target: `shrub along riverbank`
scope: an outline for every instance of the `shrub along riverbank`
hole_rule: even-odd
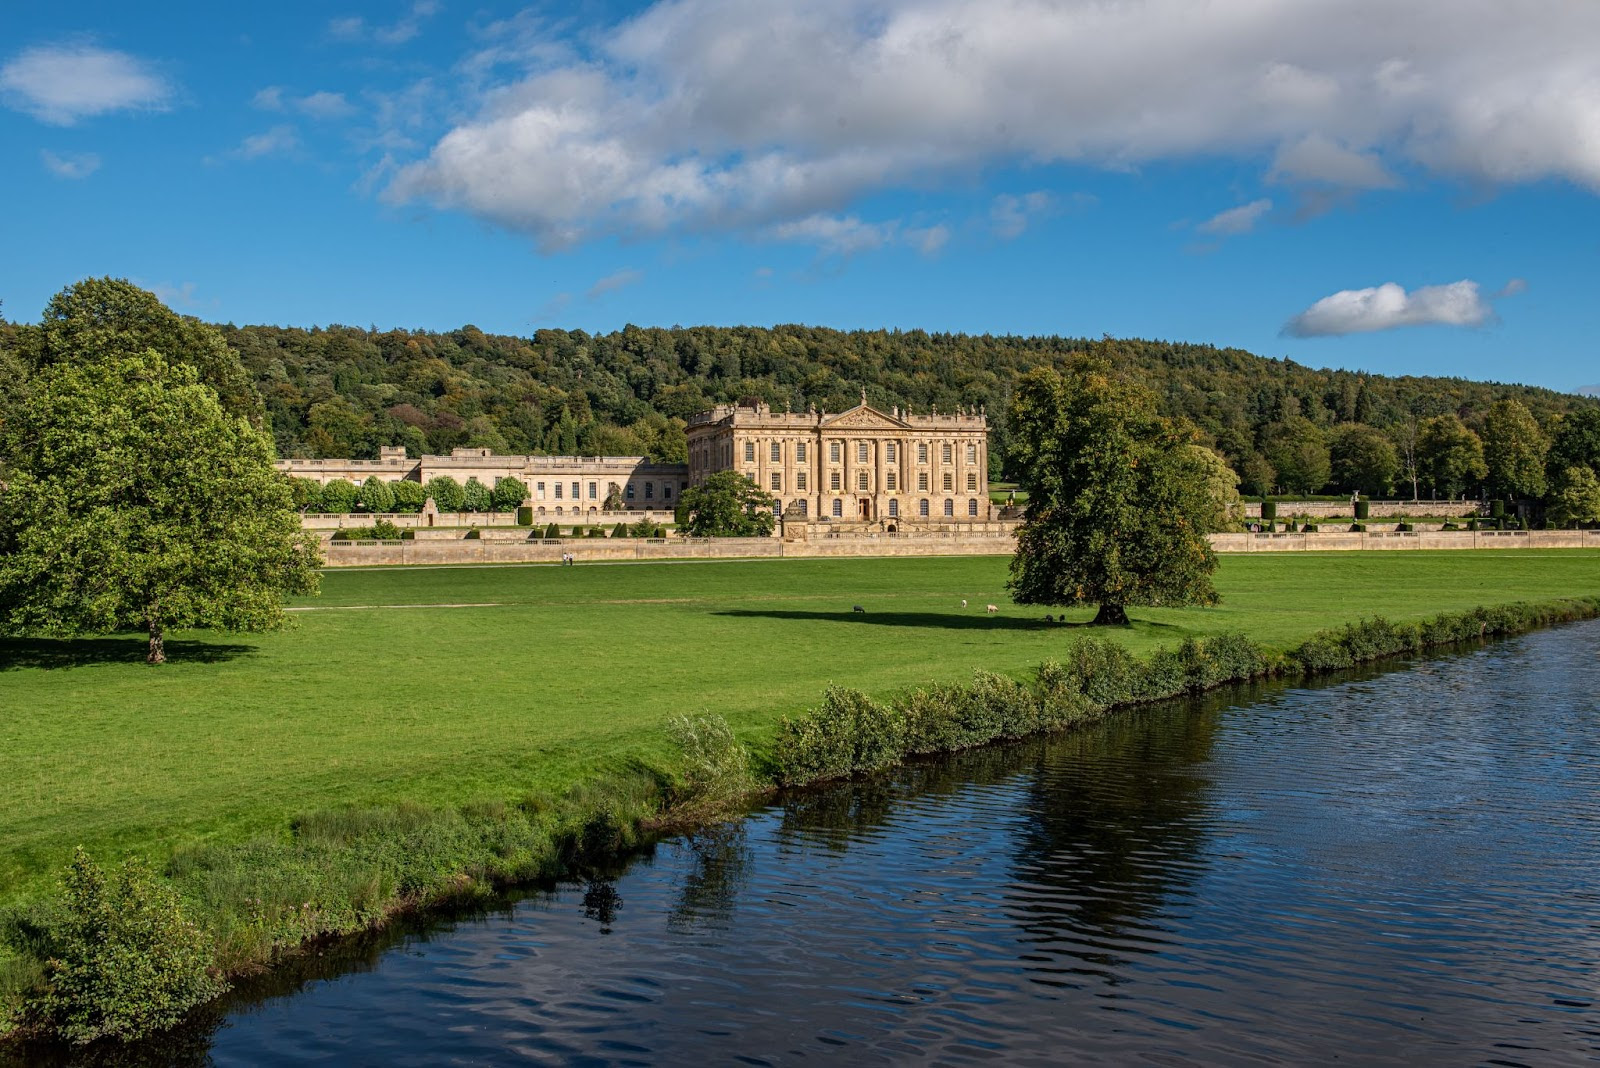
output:
[[[1133,628],[1092,636],[1009,605],[995,618],[981,611],[1003,582],[1005,560],[832,561],[368,572],[328,576],[323,599],[295,633],[179,643],[190,658],[156,671],[115,658],[114,640],[0,644],[0,680],[14,714],[0,720],[0,899],[13,903],[0,950],[0,1010],[13,1025],[26,1016],[83,1038],[159,1025],[222,975],[247,974],[318,935],[358,931],[404,911],[574,869],[633,843],[666,820],[726,813],[765,783],[796,783],[873,769],[913,755],[1077,723],[1113,707],[1259,675],[1333,668],[1438,642],[1507,632],[1600,612],[1600,600],[1554,601],[1563,593],[1600,594],[1595,555],[1569,552],[1228,558],[1218,578],[1227,601],[1221,609],[1149,609]],[[90,847],[91,862],[74,865],[74,896],[51,889],[78,842]],[[709,706],[726,715],[667,728],[666,710]],[[1398,623],[1367,622],[1318,636],[1318,626],[1380,613]],[[849,679],[859,691],[829,691],[809,714],[828,678]],[[112,859],[126,851],[148,859],[125,872]],[[974,664],[995,672],[962,684]]]
[[[13,953],[0,975],[0,1029],[51,1031],[75,1042],[130,1037],[173,1025],[186,1010],[220,992],[227,979],[260,970],[311,940],[368,929],[404,912],[493,891],[503,884],[554,878],[609,859],[665,825],[732,812],[762,790],[878,771],[918,754],[945,752],[1087,722],[1119,707],[1195,693],[1236,681],[1286,674],[1311,676],[1390,656],[1600,615],[1600,596],[1489,606],[1401,624],[1375,617],[1317,633],[1285,653],[1233,633],[1189,640],[1139,658],[1115,641],[1087,634],[1070,640],[1061,659],[1040,664],[1030,683],[982,671],[968,684],[933,684],[881,702],[853,689],[830,688],[815,711],[782,720],[761,777],[750,772],[750,755],[718,716],[674,722],[678,770],[670,777],[643,771],[590,784],[557,797],[533,794],[505,803],[434,807],[408,805],[324,810],[302,816],[283,834],[183,850],[155,874],[136,858],[107,873],[80,850],[57,897],[9,912],[0,931]]]

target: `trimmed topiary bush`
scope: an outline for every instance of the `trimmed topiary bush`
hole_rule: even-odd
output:
[[[1261,508],[1261,516],[1262,520],[1269,524],[1277,519],[1277,503],[1273,501],[1263,501]]]
[[[346,479],[340,478],[329,481],[322,487],[319,504],[325,513],[348,514],[354,511],[358,500],[358,489]]]
[[[493,504],[492,494],[488,487],[475,477],[470,477],[463,486],[462,501],[462,510],[477,513],[490,511]]]
[[[534,513],[532,507],[524,505],[516,508],[516,521],[518,526],[523,527],[532,527]]]
[[[491,494],[492,508],[497,511],[511,511],[517,509],[529,496],[528,488],[521,480],[508,476],[497,479]]]
[[[369,513],[390,513],[394,511],[395,495],[389,484],[375,475],[367,478],[360,488],[358,500],[362,510]]]
[[[612,530],[611,536],[614,538],[625,538],[629,536],[629,531],[628,526],[625,522],[619,521]]]
[[[1358,521],[1364,521],[1369,518],[1370,512],[1370,501],[1364,498],[1358,498],[1354,507],[1354,518]]]
[[[462,486],[450,476],[441,475],[429,479],[425,487],[426,496],[434,500],[436,508],[442,512],[460,512],[463,508],[464,494]]]
[[[559,539],[561,536],[560,529],[556,523],[552,522],[547,525],[542,536],[546,539]]]
[[[427,493],[420,482],[405,479],[389,484],[394,497],[393,510],[398,513],[409,514],[419,513],[425,505]]]

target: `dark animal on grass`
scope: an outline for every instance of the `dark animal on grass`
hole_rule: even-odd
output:
[[[852,609],[853,613],[860,613],[865,614],[866,610],[863,606],[855,605]]]

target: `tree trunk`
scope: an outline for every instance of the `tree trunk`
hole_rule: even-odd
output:
[[[163,664],[166,659],[164,651],[164,630],[158,619],[152,617],[149,622],[149,649],[146,663],[153,664]]]
[[[1099,626],[1107,625],[1114,626],[1129,626],[1130,622],[1125,610],[1125,607],[1119,604],[1111,604],[1101,603],[1098,608],[1097,614],[1090,625]]]

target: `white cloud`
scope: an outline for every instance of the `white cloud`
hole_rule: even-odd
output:
[[[269,86],[258,91],[252,99],[252,105],[261,110],[276,112],[295,111],[314,119],[328,120],[346,117],[356,110],[342,93],[319,91],[300,97],[287,96],[281,86]]]
[[[381,44],[396,45],[405,43],[420,35],[422,23],[440,10],[440,4],[434,0],[415,0],[405,15],[393,24],[378,26],[368,24],[361,16],[349,16],[334,18],[328,24],[328,32],[331,37],[341,40],[356,41],[369,38]]]
[[[1391,329],[1399,327],[1431,324],[1472,327],[1481,325],[1493,318],[1493,311],[1475,281],[1464,280],[1442,285],[1421,287],[1408,294],[1400,285],[1392,282],[1366,289],[1341,291],[1319,300],[1287,323],[1283,332],[1296,337],[1334,336]]]
[[[1510,278],[1504,286],[1492,296],[1497,299],[1518,295],[1527,290],[1528,284],[1524,278]]]
[[[1199,232],[1223,236],[1239,235],[1252,231],[1257,223],[1273,206],[1272,200],[1263,198],[1221,212],[1195,227]]]
[[[0,67],[0,95],[10,106],[52,125],[71,125],[83,118],[128,109],[160,110],[168,106],[174,94],[173,86],[145,61],[128,54],[84,44],[36,46],[25,50]]]
[[[848,256],[881,248],[894,240],[898,227],[893,223],[875,223],[865,222],[855,216],[834,216],[819,214],[773,226],[768,233],[777,240],[798,242],[817,245],[825,254]]]
[[[60,155],[49,150],[42,150],[40,154],[42,162],[46,169],[57,177],[74,180],[86,178],[100,167],[102,159],[95,153],[79,153]]]
[[[940,224],[928,227],[906,229],[904,236],[909,244],[924,256],[935,256],[947,244],[951,236],[950,227]]]
[[[1600,31],[1600,4],[1570,0],[1295,0],[1142,0],[1136,3],[1077,0],[836,0],[659,0],[619,25],[576,32],[570,49],[553,45],[551,28],[495,43],[495,60],[472,68],[466,115],[419,160],[400,170],[386,192],[393,201],[424,200],[533,235],[547,248],[605,237],[708,230],[763,231],[817,217],[845,217],[867,194],[962,180],[988,167],[1064,162],[1117,169],[1201,157],[1272,158],[1270,178],[1318,192],[1391,188],[1410,170],[1494,183],[1557,178],[1600,189],[1600,70],[1592,56]]]
[[[245,137],[238,146],[225,154],[225,158],[241,160],[253,160],[271,156],[292,154],[300,150],[301,144],[298,132],[293,125],[280,124],[260,133]],[[208,157],[207,162],[217,162],[216,158]]]
[[[592,301],[606,294],[640,282],[644,276],[642,272],[632,268],[624,268],[598,280],[585,292],[585,299]]]
[[[1018,196],[1010,194],[999,194],[990,205],[990,226],[993,233],[1004,240],[1014,239],[1022,234],[1034,220],[1048,213],[1054,207],[1054,199],[1047,191],[1035,191]]]

